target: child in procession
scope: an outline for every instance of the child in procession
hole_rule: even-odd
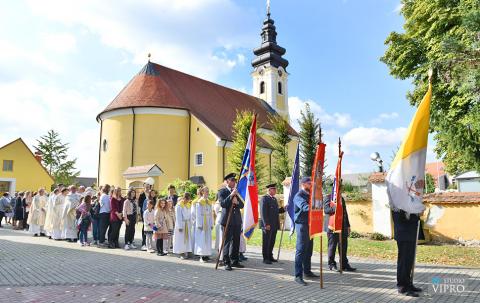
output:
[[[175,227],[173,241],[173,252],[176,254],[181,254],[180,259],[188,259],[189,255],[192,251],[192,234],[191,211],[191,195],[187,192],[175,207]]]
[[[206,186],[201,188],[199,197],[192,207],[192,214],[194,225],[193,224],[195,237],[194,250],[194,254],[200,256],[200,262],[204,262],[208,261],[211,254],[213,221],[213,215],[212,206],[209,200],[209,190]]]
[[[156,226],[155,234],[157,253],[158,256],[165,256],[163,241],[168,238],[168,230],[166,220],[166,201],[164,198],[160,198],[156,205],[155,216],[155,228]]]
[[[146,238],[146,246],[147,252],[153,253],[155,252],[153,248],[152,240],[153,236],[153,229],[155,222],[154,209],[155,201],[153,200],[149,200],[147,204],[147,208],[144,212],[143,216],[144,220],[144,230]]]
[[[173,243],[173,236],[175,224],[175,214],[174,203],[172,199],[167,200],[166,220],[168,232],[168,237],[166,245],[168,253],[172,253]]]
[[[81,198],[81,203],[76,209],[78,219],[77,220],[77,225],[80,232],[79,236],[80,246],[89,246],[88,238],[87,234],[90,227],[92,221],[91,206],[91,196],[87,195],[87,196]]]

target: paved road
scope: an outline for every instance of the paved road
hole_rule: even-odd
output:
[[[137,302],[141,303],[160,302],[362,302],[400,302],[404,301],[429,302],[480,302],[480,270],[446,266],[419,265],[416,270],[416,284],[424,288],[425,292],[420,299],[410,299],[397,295],[395,289],[395,265],[389,262],[351,258],[351,263],[360,270],[356,273],[341,274],[324,270],[324,289],[320,289],[319,280],[306,280],[310,283],[306,287],[295,284],[292,277],[294,252],[289,251],[282,254],[282,260],[279,264],[265,265],[261,262],[261,251],[255,247],[249,247],[245,269],[228,272],[221,270],[215,272],[213,263],[204,264],[191,260],[183,261],[171,256],[161,257],[141,251],[108,250],[91,247],[81,247],[77,244],[53,241],[46,238],[34,238],[24,232],[0,229],[0,302],[69,302]],[[314,255],[313,271],[319,273],[319,255]]]

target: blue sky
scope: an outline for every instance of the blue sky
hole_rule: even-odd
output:
[[[260,44],[260,28],[265,15],[265,0],[157,0],[117,1],[0,1],[0,103],[11,113],[0,118],[0,145],[22,136],[31,147],[39,136],[54,127],[71,147],[71,155],[76,158],[82,176],[96,176],[99,127],[95,120],[96,116],[147,61],[147,54],[151,52],[153,61],[251,94],[251,71],[252,49]],[[330,171],[334,170],[336,139],[341,136],[345,147],[344,172],[371,172],[374,167],[369,158],[370,152],[379,151],[387,164],[391,161],[392,153],[399,144],[414,112],[405,97],[411,82],[393,79],[379,59],[385,50],[384,40],[392,30],[401,31],[403,20],[398,12],[400,0],[331,0],[327,1],[309,0],[296,1],[271,0],[271,13],[277,27],[278,43],[287,49],[286,57],[289,61],[289,105],[293,125],[305,103],[309,102],[324,129]],[[430,143],[428,159],[433,160],[432,147]]]

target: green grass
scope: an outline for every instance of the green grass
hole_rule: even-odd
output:
[[[453,265],[471,267],[480,267],[480,248],[474,247],[465,247],[454,245],[424,245],[418,245],[417,254],[417,262],[421,263],[434,264]],[[365,238],[348,238],[348,256],[388,260],[396,261],[397,255],[397,251],[396,242],[392,240],[378,241],[372,240]],[[290,240],[288,231],[285,230],[282,243],[282,249],[295,250],[296,239],[294,234]],[[261,232],[258,228],[248,242],[248,245],[261,246],[262,242]],[[317,235],[314,240],[314,250],[319,253],[320,240]],[[326,253],[327,245],[327,238],[324,233],[323,240],[323,252]],[[280,233],[277,233],[276,244],[275,248],[279,246],[280,240]],[[274,255],[277,254],[275,249]]]

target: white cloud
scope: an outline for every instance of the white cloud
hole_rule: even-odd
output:
[[[97,36],[104,45],[127,52],[131,55],[133,63],[141,65],[146,62],[148,53],[152,53],[152,61],[214,81],[218,76],[226,73],[239,64],[244,64],[245,58],[243,52],[258,43],[258,29],[261,23],[252,19],[253,15],[242,9],[231,0],[178,0],[100,1],[87,0],[79,1],[49,0],[45,1],[28,1],[29,6],[35,15],[68,26],[79,26],[87,29],[90,34]],[[227,49],[229,56],[220,56],[214,51],[218,49]],[[211,11],[219,11],[219,14],[212,14]],[[237,30],[241,27],[242,31]]]
[[[75,50],[76,46],[76,40],[75,36],[69,33],[50,33],[44,34],[42,38],[43,42],[43,46],[45,50],[54,52],[59,53],[67,53]]]
[[[365,147],[372,146],[389,146],[399,144],[403,138],[406,132],[406,128],[400,127],[393,129],[371,128],[361,127],[357,127],[352,129],[346,133],[343,137],[343,141],[348,145]]]
[[[352,124],[352,120],[350,114],[346,113],[335,113],[331,114],[326,112],[319,104],[312,100],[303,100],[298,97],[292,96],[294,97],[289,97],[289,110],[290,120],[293,127],[298,130],[299,128],[298,121],[301,117],[301,111],[304,110],[306,104],[309,104],[311,110],[321,123],[322,127],[327,126],[334,126],[342,128],[346,128]]]
[[[371,123],[376,125],[382,123],[383,121],[395,119],[399,117],[399,114],[396,112],[392,112],[390,113],[383,113],[379,114],[379,116],[372,120]]]
[[[400,13],[404,5],[405,4],[400,3],[398,4],[397,5],[393,11],[395,13]]]

